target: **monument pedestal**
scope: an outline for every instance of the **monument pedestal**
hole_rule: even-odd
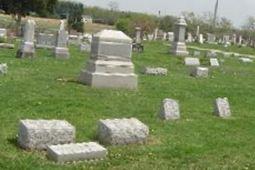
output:
[[[23,42],[23,45],[22,43],[21,47],[17,52],[17,58],[33,58],[35,55],[35,46],[33,42]]]
[[[187,48],[185,43],[181,42],[173,42],[172,45],[172,53],[177,56],[188,56],[189,52],[188,54]]]
[[[55,50],[55,57],[58,59],[68,59],[70,55],[69,53],[69,49],[64,47],[56,47]]]

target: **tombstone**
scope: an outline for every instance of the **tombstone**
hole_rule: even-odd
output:
[[[214,51],[208,51],[206,55],[208,58],[216,58],[217,57],[217,53]]]
[[[193,42],[193,38],[191,33],[188,33],[187,43],[188,42],[190,43]]]
[[[200,30],[200,26],[198,24],[196,31],[196,39],[199,40]]]
[[[164,32],[163,35],[163,39],[164,41],[167,40],[167,33]]]
[[[7,39],[7,29],[3,28],[0,28],[0,38],[5,39],[3,40]]]
[[[167,120],[175,120],[180,118],[180,111],[178,102],[176,100],[170,99],[169,100],[168,98],[163,100],[160,112],[160,118]]]
[[[98,136],[100,143],[108,145],[122,145],[140,143],[144,143],[146,140],[149,134],[149,128],[144,124],[142,122],[135,118],[125,119],[113,119],[112,120],[108,119],[104,120],[100,120],[98,124]]]
[[[150,75],[159,76],[157,75],[162,76],[166,76],[168,71],[166,68],[156,67],[158,68],[145,67],[143,73],[147,75]]]
[[[230,35],[224,35],[223,38],[223,43],[226,44],[230,44],[230,40],[228,39],[230,39],[229,36]]]
[[[91,44],[87,43],[88,42],[84,42],[80,44],[80,51],[83,52],[91,52]]]
[[[157,27],[154,31],[154,34],[153,39],[156,40],[158,39],[158,33],[159,29]]]
[[[142,43],[141,36],[141,28],[140,27],[136,27],[135,30],[136,30],[136,34],[135,43],[140,44]]]
[[[232,43],[235,44],[236,44],[237,40],[237,38],[236,34],[233,34],[232,39]]]
[[[33,20],[27,20],[25,26],[24,30],[23,39],[21,43],[21,45],[18,51],[17,52],[17,58],[24,58],[29,57],[33,58],[35,54],[35,46],[34,42],[35,26],[35,21]]]
[[[174,33],[173,32],[169,32],[167,33],[168,37],[168,41],[173,42],[174,40]]]
[[[76,35],[69,35],[68,38],[68,44],[77,45],[81,44],[80,43],[80,36]]]
[[[2,75],[7,74],[8,70],[8,67],[6,63],[2,63],[1,65],[0,63],[0,75],[2,74],[4,74]]]
[[[193,54],[194,57],[198,57],[201,56],[201,52],[199,51],[194,51]]]
[[[183,16],[181,16],[175,24],[174,42],[172,44],[172,53],[177,56],[187,56],[188,54],[187,47],[186,49],[185,36],[186,28],[187,24]]]
[[[238,45],[242,46],[240,45],[242,45],[242,40],[243,42],[242,37],[240,34],[238,40]]]
[[[201,44],[205,43],[204,42],[203,34],[199,34],[199,43]]]
[[[25,149],[37,149],[39,150],[46,149],[47,145],[53,145],[62,144],[73,143],[75,138],[75,129],[72,125],[65,121],[57,120],[21,120],[20,123],[19,127],[18,142],[21,147]]]
[[[244,57],[241,57],[239,60],[244,63],[252,63],[254,61],[252,59]]]
[[[231,115],[230,107],[229,105],[228,98],[218,98],[215,100],[214,107],[214,114],[217,116],[224,118],[230,117]]]
[[[54,34],[50,34],[40,33],[37,35],[36,48],[43,48],[50,49],[54,49],[56,42],[56,38]]]
[[[209,69],[205,67],[193,67],[191,70],[190,75],[194,77],[201,77],[205,78],[208,77],[209,71]]]
[[[214,44],[216,40],[216,38],[214,34],[207,33],[207,43],[212,44]]]
[[[77,161],[91,160],[102,159],[106,157],[107,153],[107,149],[97,143],[93,142],[89,142],[87,143],[81,143],[57,145],[51,145],[47,147],[47,153],[48,157],[58,163],[70,162]]]
[[[199,66],[200,64],[200,62],[198,58],[186,57],[185,60],[185,65],[188,66]]]
[[[88,63],[87,69],[82,70],[79,79],[80,83],[86,84],[93,87],[102,88],[120,88],[137,89],[137,76],[134,72],[134,66],[131,61],[132,53],[132,39],[120,31],[110,30],[103,30],[93,36],[91,47],[91,54]]]
[[[217,58],[210,58],[210,66],[215,67],[219,67],[220,66],[219,62]]]
[[[69,52],[69,50],[67,46],[68,38],[68,33],[65,29],[65,24],[64,20],[61,20],[60,28],[57,35],[57,40],[55,50],[55,57],[58,59],[68,59],[70,55]]]
[[[153,40],[153,36],[155,35],[152,34],[148,34],[148,40],[151,41]]]

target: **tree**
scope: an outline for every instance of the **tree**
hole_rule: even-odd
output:
[[[173,29],[176,18],[172,16],[166,16],[160,19],[159,28],[165,32],[169,32],[173,31]]]
[[[111,11],[118,11],[119,9],[119,4],[115,1],[110,1],[108,4],[109,7]]]

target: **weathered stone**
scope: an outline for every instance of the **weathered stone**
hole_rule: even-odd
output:
[[[0,43],[0,48],[14,49],[15,47],[15,45],[14,44],[4,43]]]
[[[73,143],[75,138],[75,129],[72,125],[65,121],[55,120],[21,120],[20,123],[19,127],[18,142],[21,147],[25,149],[39,149],[37,150],[46,149],[47,144],[48,145],[53,145],[62,144]]]
[[[81,43],[80,46],[80,51],[91,52],[91,44],[87,43]]]
[[[249,63],[253,62],[253,60],[249,58],[241,57],[239,60],[244,63]]]
[[[200,64],[200,62],[198,58],[186,57],[184,63],[185,61],[185,65],[188,66],[199,66]]]
[[[219,62],[217,58],[210,58],[210,66],[215,67],[219,67],[220,66]]]
[[[175,27],[174,40],[172,44],[172,50],[171,48],[172,54],[173,54],[177,56],[187,56],[188,54],[188,53],[185,41],[185,35],[187,24],[183,16],[181,16],[175,24]]]
[[[42,48],[51,49],[55,48],[56,42],[56,38],[54,34],[39,33],[37,36],[36,47],[37,48]]]
[[[135,43],[140,44],[142,43],[141,36],[141,28],[140,27],[136,27],[135,30],[136,30],[136,34]]]
[[[209,71],[209,69],[204,67],[195,67],[191,69],[191,76],[198,77],[208,77]]]
[[[97,143],[93,142],[88,142],[90,143],[80,143],[72,144],[54,145],[48,146],[47,149],[48,157],[56,162],[61,163],[66,162],[70,162],[77,161],[102,159],[106,157],[107,153],[107,149]]]
[[[164,99],[162,103],[160,114],[160,116],[162,119],[169,120],[175,120],[180,118],[180,114],[179,105],[177,101],[172,99]]]
[[[68,33],[65,29],[65,24],[64,20],[61,20],[60,28],[57,35],[57,41],[55,51],[55,57],[58,59],[68,59],[70,57],[69,50],[67,46],[68,38]]]
[[[104,88],[120,88],[137,89],[137,76],[134,72],[134,66],[131,61],[132,53],[132,39],[120,31],[110,30],[103,30],[93,36],[91,47],[91,51],[90,58],[87,65],[86,69],[82,70],[79,79],[80,82],[89,85],[93,87]]]
[[[206,55],[208,58],[216,58],[217,57],[217,53],[214,51],[208,51]]]
[[[204,42],[203,34],[199,34],[199,43],[201,44],[205,43]]]
[[[208,33],[207,34],[207,42],[210,44],[214,44],[216,40],[216,36],[214,34]]]
[[[17,58],[24,58],[29,57],[33,58],[35,54],[35,46],[34,42],[35,26],[35,21],[33,20],[27,20],[25,27],[23,39],[21,43],[20,49],[17,52]]]
[[[2,63],[4,64],[0,64],[0,74],[7,74],[8,71],[8,67],[6,63]]]
[[[4,39],[8,38],[7,37],[7,29],[3,28],[0,28],[0,37]]]
[[[149,128],[144,124],[137,119],[135,118],[132,118],[128,119],[115,119],[111,120],[109,119],[105,120],[101,120],[99,121],[98,132],[99,141],[104,144],[111,145],[121,145],[137,143],[144,143],[146,140],[149,134]]]
[[[143,73],[149,75],[156,75],[154,76],[161,75],[166,76],[168,71],[166,68],[156,67],[158,68],[145,67]]]
[[[169,32],[167,33],[168,39],[169,42],[173,42],[174,40],[174,33],[173,32]]]
[[[215,115],[223,118],[226,118],[231,116],[231,113],[229,103],[227,98],[218,98],[215,100],[214,111]]]

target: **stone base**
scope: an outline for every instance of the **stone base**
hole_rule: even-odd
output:
[[[70,55],[69,53],[69,49],[67,48],[60,47],[56,47],[55,50],[55,57],[58,59],[69,59]]]
[[[24,42],[21,46],[21,47],[17,52],[16,57],[19,58],[31,58],[35,57],[35,47],[34,43],[28,42]]]
[[[188,56],[189,54],[186,47],[186,44],[181,42],[173,42],[172,45],[172,54],[176,55],[177,56]]]
[[[81,75],[80,73],[79,81],[84,84],[86,84],[93,87],[102,88],[119,88],[136,89],[137,87],[137,75],[133,74],[134,73],[128,74],[110,73],[92,73],[85,70],[82,70]]]

